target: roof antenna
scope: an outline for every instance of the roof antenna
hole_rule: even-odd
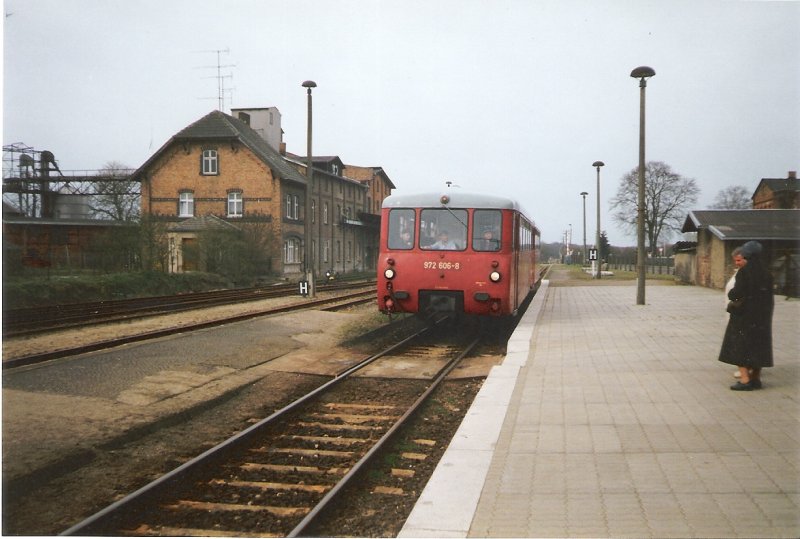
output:
[[[221,65],[221,54],[229,54],[230,52],[228,48],[223,50],[221,49],[197,51],[195,52],[208,53],[215,53],[217,57],[217,61],[215,66],[201,66],[200,69],[207,69],[216,68],[217,73],[216,76],[208,77],[203,78],[213,78],[217,79],[218,94],[217,98],[218,102],[218,111],[223,112],[226,90],[229,94],[231,92],[231,88],[225,88],[224,79],[233,77],[232,73],[222,74],[222,68],[231,68],[237,66],[234,64]]]

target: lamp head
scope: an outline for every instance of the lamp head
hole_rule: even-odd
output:
[[[584,191],[580,193],[580,195],[585,197],[585,196],[589,195],[587,194],[589,193]]]
[[[601,161],[596,161],[591,165],[594,167],[599,167],[597,168],[604,166],[604,163]]]
[[[641,66],[632,70],[630,76],[633,78],[645,79],[653,76],[657,73],[651,67],[645,66]]]
[[[308,89],[310,92],[311,88],[315,88],[317,85],[314,81],[310,80],[309,80],[302,82],[302,87],[304,87]]]

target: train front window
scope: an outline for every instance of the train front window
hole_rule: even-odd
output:
[[[468,218],[466,210],[460,209],[453,210],[449,209],[423,209],[420,216],[420,245],[421,249],[444,250],[464,250],[467,245],[467,224]]]
[[[389,232],[387,245],[389,249],[410,249],[414,247],[415,233],[415,213],[413,209],[392,209],[389,213]]]
[[[500,250],[501,243],[502,219],[502,213],[498,210],[475,210],[473,214],[472,246],[475,251],[496,251]]]

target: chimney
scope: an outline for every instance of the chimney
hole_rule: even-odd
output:
[[[795,180],[797,179],[797,175],[796,171],[788,171],[788,179],[792,179]]]
[[[284,142],[280,142],[280,150],[279,148],[280,155],[285,156],[286,154],[286,143]]]

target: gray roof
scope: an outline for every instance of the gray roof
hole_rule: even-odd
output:
[[[210,215],[197,216],[175,223],[169,225],[169,230],[173,232],[192,232],[208,230],[240,230],[238,227],[216,216],[209,214]]]
[[[306,178],[292,165],[263,139],[256,131],[240,120],[220,111],[213,111],[177,133],[152,156],[134,173],[133,178],[143,174],[152,163],[172,144],[186,141],[190,142],[213,141],[238,141],[249,149],[268,166],[272,169],[279,178],[294,181],[302,184],[306,184]]]
[[[800,240],[800,209],[746,209],[742,210],[697,210],[689,212],[681,231],[686,232],[696,232],[702,229],[707,229],[723,241],[732,240]]]
[[[762,186],[767,186],[771,191],[776,193],[780,192],[795,191],[800,191],[800,182],[798,179],[789,177],[790,178],[762,178],[759,184],[751,197],[753,199]]]
[[[412,208],[421,207],[438,208],[445,207],[441,200],[444,195],[450,198],[446,205],[450,208],[512,209],[520,212],[533,221],[516,200],[494,194],[487,194],[475,192],[464,191],[460,189],[447,189],[437,192],[402,194],[393,194],[385,198],[382,204],[382,208]]]

